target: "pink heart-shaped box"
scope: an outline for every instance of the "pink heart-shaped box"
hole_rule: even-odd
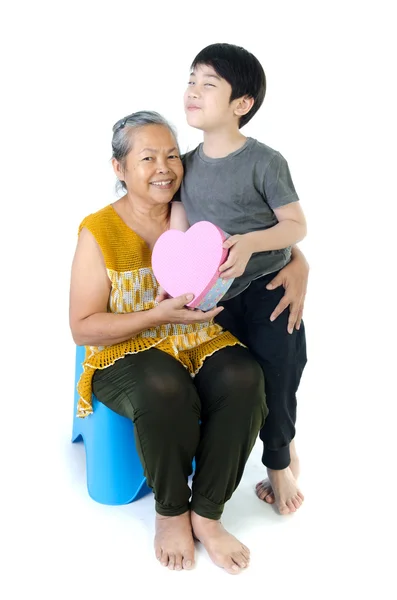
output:
[[[194,298],[187,306],[205,310],[209,310],[215,306],[231,286],[233,279],[225,280],[219,277],[219,268],[227,258],[228,250],[223,248],[223,243],[226,237],[223,231],[212,223],[205,221],[199,221],[185,232],[172,229],[165,232],[158,239],[153,249],[152,256],[152,268],[158,282],[171,297],[175,297],[188,293],[194,293]]]

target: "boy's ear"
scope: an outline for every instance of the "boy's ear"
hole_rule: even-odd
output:
[[[235,101],[236,105],[234,109],[234,113],[236,116],[241,117],[245,115],[250,111],[253,106],[254,102],[254,98],[247,96],[243,96]]]

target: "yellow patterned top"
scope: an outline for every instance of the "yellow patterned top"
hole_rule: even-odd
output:
[[[129,228],[110,204],[99,211],[86,217],[79,226],[79,235],[83,228],[88,229],[94,236],[103,254],[108,276],[111,282],[111,288],[108,306],[108,312],[120,314],[153,309],[158,288],[151,266],[151,252],[145,241]],[[77,386],[79,397],[77,416],[84,417],[92,412],[92,378],[96,369],[104,369],[126,355],[135,353],[155,347],[173,356],[187,368],[192,377],[198,372],[206,358],[221,348],[240,343],[234,336],[213,322],[186,325],[178,324],[167,324],[151,328],[141,332],[131,339],[109,346],[86,346],[85,360],[83,364],[83,372]]]

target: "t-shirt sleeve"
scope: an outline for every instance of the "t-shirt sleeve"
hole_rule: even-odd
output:
[[[275,209],[290,203],[299,201],[292,179],[288,164],[284,157],[278,152],[277,152],[270,162],[265,172],[264,179],[264,192],[266,200],[271,208]]]

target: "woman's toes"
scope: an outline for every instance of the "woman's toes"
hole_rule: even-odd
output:
[[[246,558],[241,554],[243,553],[233,553],[231,556],[232,560],[241,568],[244,569],[248,566],[248,562]]]
[[[169,562],[169,558],[168,553],[167,553],[163,551],[162,553],[161,560],[161,564],[166,567],[168,566]]]
[[[194,565],[193,558],[189,556],[185,556],[183,560],[183,568],[187,570],[188,570],[192,569]]]
[[[239,573],[241,569],[240,568],[236,562],[230,557],[224,565],[224,569],[230,574],[237,574]]]

